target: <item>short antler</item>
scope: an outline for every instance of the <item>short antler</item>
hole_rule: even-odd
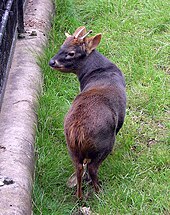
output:
[[[77,28],[73,35],[75,38],[76,40],[78,37],[82,37],[86,32],[86,28],[84,26],[80,26],[82,27]]]
[[[84,35],[79,39],[83,39],[82,40],[85,38],[90,34],[92,33],[92,30],[89,31]]]
[[[65,35],[67,38],[71,36],[69,33],[65,32]]]
[[[88,35],[92,33],[92,30],[91,30],[86,33],[86,30],[84,26],[82,26],[78,28],[77,29],[74,33],[73,35],[75,39],[79,39],[78,38],[82,40],[88,36]],[[71,36],[69,33],[65,33],[65,35],[67,38]]]

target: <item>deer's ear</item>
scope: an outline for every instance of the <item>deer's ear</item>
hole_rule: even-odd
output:
[[[101,34],[97,34],[97,35],[86,39],[86,45],[88,53],[90,53],[97,47],[101,40]]]
[[[86,32],[86,28],[84,26],[80,26],[82,27],[77,28],[73,35],[75,38],[82,37]]]

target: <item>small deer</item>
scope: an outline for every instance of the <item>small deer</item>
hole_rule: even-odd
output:
[[[125,81],[122,73],[118,67],[97,51],[96,48],[100,42],[101,38],[101,34],[97,34],[96,36],[88,37],[88,35],[93,31],[86,32],[86,27],[82,26],[75,31],[73,35],[66,34],[67,37],[57,54],[50,60],[49,64],[52,68],[65,73],[72,73],[76,74],[80,83],[80,94],[76,96],[69,111],[66,116],[64,122],[64,130],[68,149],[76,169],[77,185],[77,197],[81,199],[82,197],[82,184],[83,166],[86,162],[88,173],[92,181],[95,191],[98,192],[100,187],[97,174],[99,167],[105,158],[111,153],[115,140],[116,135],[119,131],[123,124],[125,116],[126,102]]]

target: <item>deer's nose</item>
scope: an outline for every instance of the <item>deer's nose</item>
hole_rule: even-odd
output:
[[[55,62],[52,58],[49,62],[49,66],[54,67],[56,63]]]

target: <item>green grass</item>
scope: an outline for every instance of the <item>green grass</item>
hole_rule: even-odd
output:
[[[60,1],[56,0],[56,14],[53,21],[53,25],[49,37],[49,43],[46,48],[44,53],[39,62],[44,75],[44,90],[40,102],[38,117],[39,120],[36,140],[37,160],[35,180],[33,196],[34,215],[60,215],[75,214],[81,204],[82,205],[89,207],[93,213],[101,215],[108,214],[151,214],[170,214],[170,143],[168,137],[169,123],[168,125],[169,102],[168,81],[170,69],[170,37],[169,0],[117,0],[113,1],[105,0],[100,0],[96,1],[88,0],[79,1],[67,0]],[[69,108],[72,101],[79,91],[79,84],[74,74],[63,74],[59,72],[51,70],[48,65],[48,61],[58,50],[65,38],[64,33],[66,31],[73,33],[75,29],[84,24],[88,29],[92,29],[95,34],[101,32],[103,36],[98,50],[112,61],[118,65],[124,73],[126,79],[128,103],[125,123],[121,131],[117,137],[114,153],[105,160],[100,169],[99,174],[103,191],[97,195],[93,194],[89,199],[79,203],[74,196],[76,190],[67,188],[66,184],[68,177],[73,173],[73,167],[67,149],[63,132],[63,120],[65,115]],[[87,186],[84,191],[85,194],[92,188]]]

